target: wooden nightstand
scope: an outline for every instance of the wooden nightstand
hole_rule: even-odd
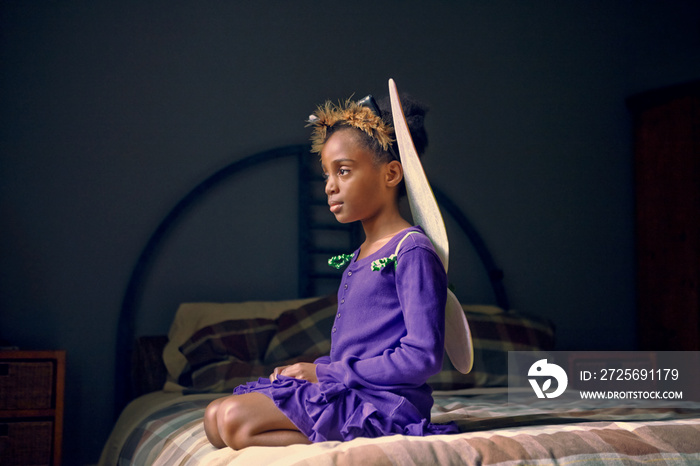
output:
[[[62,437],[65,372],[65,351],[0,351],[0,463],[4,466],[37,465],[60,465]]]

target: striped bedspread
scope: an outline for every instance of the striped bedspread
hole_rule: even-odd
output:
[[[542,407],[506,405],[504,394],[485,393],[476,391],[465,395],[435,394],[433,422],[455,421],[460,426],[461,434],[426,437],[393,436],[376,439],[357,439],[347,442],[327,442],[278,448],[255,447],[237,451],[228,448],[217,450],[207,442],[202,425],[203,412],[212,396],[169,396],[159,407],[149,401],[147,410],[136,407],[133,411],[141,415],[139,421],[129,420],[135,427],[123,432],[121,440],[113,438],[117,443],[107,447],[100,464],[213,465],[426,465],[597,465],[603,464],[636,465],[651,464],[655,465],[700,464],[700,405],[689,405],[685,408],[590,407],[577,403],[552,411]],[[119,452],[118,458],[111,456],[109,451]]]

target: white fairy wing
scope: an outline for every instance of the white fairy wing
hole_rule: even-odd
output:
[[[401,162],[403,169],[409,203],[414,222],[421,226],[431,241],[446,270],[448,270],[449,258],[449,245],[445,225],[436,200],[426,176],[412,140],[398,94],[395,82],[390,78],[389,87],[394,126]],[[446,308],[445,343],[446,351],[455,368],[465,374],[471,370],[473,363],[473,349],[470,331],[465,315],[459,301],[449,289]]]

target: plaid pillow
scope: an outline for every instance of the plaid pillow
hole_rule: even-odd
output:
[[[436,390],[452,390],[464,388],[506,386],[508,382],[508,365],[507,361],[508,351],[519,351],[552,350],[554,346],[554,329],[552,324],[545,319],[513,311],[505,312],[497,308],[490,308],[496,311],[486,313],[470,311],[470,306],[464,306],[472,337],[474,352],[474,363],[472,371],[468,374],[462,374],[453,367],[448,357],[445,354],[442,371],[430,378],[427,382]]]
[[[242,320],[230,320],[204,327],[193,334],[179,349],[188,361],[178,380],[179,385],[197,390],[222,391],[237,385],[234,379],[243,378],[245,383],[255,373],[264,374],[260,368],[263,354],[276,330],[275,321],[267,319],[246,319]]]
[[[331,295],[295,309],[282,313],[277,320],[278,330],[271,340],[268,347],[263,360],[265,364],[284,365],[302,361],[310,362],[321,356],[329,354],[330,350],[330,335],[337,308],[337,295]]]
[[[207,326],[194,333],[179,349],[188,362],[177,380],[188,391],[227,392],[239,385],[261,377],[268,377],[275,367],[300,362],[310,362],[321,356],[330,352],[330,333],[337,307],[337,297],[333,295],[313,301],[298,308],[285,311],[276,319],[250,319],[230,320]]]
[[[182,303],[178,308],[168,334],[168,341],[162,352],[162,359],[168,373],[164,390],[169,391],[180,391],[183,387],[176,383],[187,364],[187,360],[179,348],[193,336],[201,328],[229,320],[258,319],[260,318],[274,320],[284,311],[298,307],[318,299],[317,297],[301,299],[277,301],[254,301],[219,303],[206,302],[192,303]]]

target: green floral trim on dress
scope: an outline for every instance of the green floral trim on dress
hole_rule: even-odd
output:
[[[355,254],[342,254],[331,257],[328,261],[328,265],[337,269],[341,269],[345,267],[353,258]],[[371,271],[380,271],[387,266],[394,264],[396,264],[397,258],[396,254],[392,254],[391,256],[383,258],[376,260],[371,263]]]
[[[371,263],[371,271],[380,271],[390,264],[396,267],[397,261],[397,255],[404,240],[409,236],[419,232],[415,231],[410,231],[401,239],[396,248],[396,252],[390,256],[376,260]],[[341,254],[331,257],[328,261],[329,265],[338,269],[345,267],[353,258],[355,254]]]
[[[391,256],[379,259],[372,262],[371,267],[372,271],[381,271],[385,267],[389,265],[396,264],[397,258],[396,254],[392,254]]]
[[[331,257],[328,261],[328,265],[337,269],[340,269],[346,266],[353,258],[355,254],[342,254]]]

